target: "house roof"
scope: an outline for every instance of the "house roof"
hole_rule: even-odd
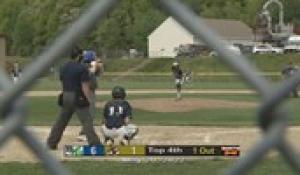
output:
[[[2,33],[0,33],[0,38],[7,38],[7,35],[6,35]]]
[[[253,38],[253,32],[251,28],[244,23],[240,21],[227,19],[204,19],[204,22],[218,33],[222,37],[226,39],[230,39],[233,40],[237,39],[238,40],[252,40]]]
[[[222,37],[225,39],[230,40],[253,40],[254,37],[252,29],[244,23],[240,21],[228,19],[213,19],[203,18],[204,22]],[[169,17],[148,36],[148,37],[153,34],[163,25],[167,23],[167,21],[172,21],[172,17]]]
[[[179,23],[173,18],[171,17],[169,17],[163,21],[156,29],[151,32],[152,33],[148,35],[148,39],[151,35],[154,35],[161,32],[162,31],[169,30],[180,29],[191,35],[189,31]]]

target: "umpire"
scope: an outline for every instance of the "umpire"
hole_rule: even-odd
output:
[[[90,50],[85,50],[87,51],[83,51],[83,59],[81,60],[84,66],[86,66],[89,71],[90,81],[90,95],[89,99],[92,100],[89,102],[91,102],[89,106],[90,113],[93,119],[95,119],[96,113],[96,90],[98,86],[97,82],[97,78],[100,76],[102,69],[100,65],[101,64],[97,62],[96,58],[96,54],[94,51]],[[82,128],[80,132],[79,131],[79,136],[77,137],[78,141],[86,141],[86,138],[85,133]]]
[[[67,125],[71,118],[74,112],[77,114],[87,138],[88,143],[91,145],[95,145],[100,144],[100,140],[95,131],[93,127],[93,121],[91,115],[89,111],[90,95],[90,87],[89,89],[90,78],[89,73],[86,67],[79,62],[82,58],[82,49],[76,48],[72,50],[71,56],[71,60],[63,65],[60,71],[60,79],[62,84],[63,92],[60,96],[59,100],[59,104],[61,107],[59,115],[52,128],[49,136],[47,140],[48,147],[53,150],[57,149],[57,146]]]

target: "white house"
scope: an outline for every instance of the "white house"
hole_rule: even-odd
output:
[[[169,17],[158,27],[148,36],[148,58],[169,57],[175,57],[176,53],[175,48],[182,44],[191,44],[206,45],[197,36],[193,36],[191,33],[175,20],[171,17]],[[247,25],[240,21],[232,20],[208,19],[204,19],[204,22],[222,37],[226,41],[232,44],[237,44],[248,45],[253,43],[254,36],[251,28],[247,26]]]

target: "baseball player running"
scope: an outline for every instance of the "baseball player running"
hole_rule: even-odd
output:
[[[181,89],[183,82],[183,72],[180,67],[178,62],[174,62],[172,65],[171,69],[174,77],[175,79],[175,84],[177,92],[177,95],[176,100],[180,100],[181,98]]]
[[[132,118],[132,109],[128,101],[125,100],[126,94],[125,90],[123,87],[119,86],[115,86],[112,90],[112,100],[106,103],[104,107],[104,111],[103,113],[104,117],[103,121],[103,125],[101,128],[103,134],[105,139],[105,143],[109,145],[110,144],[114,144],[116,139],[121,145],[125,145],[130,144],[130,142],[133,138],[138,132],[138,128],[134,125],[129,123]]]

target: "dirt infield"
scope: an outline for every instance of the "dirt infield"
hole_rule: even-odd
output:
[[[133,144],[157,144],[161,145],[172,144],[195,145],[226,144],[236,144],[241,146],[242,155],[243,154],[248,151],[258,140],[262,138],[261,132],[256,128],[231,128],[209,127],[199,127],[177,126],[140,126],[140,134],[133,142]],[[21,162],[35,162],[36,160],[28,149],[21,144],[19,140],[15,139],[11,139],[0,151],[0,162],[20,161]],[[83,144],[85,143],[75,141],[80,128],[79,126],[69,126],[67,129],[57,151],[52,151],[52,154],[60,160],[69,160],[63,157],[62,150],[63,145],[68,144]],[[28,127],[39,139],[41,143],[45,143],[45,139],[46,139],[50,130],[50,127],[34,126],[36,127]],[[296,148],[300,149],[300,144],[298,141],[300,138],[300,127],[293,127],[289,129],[288,137],[290,141],[292,141]],[[98,132],[100,126],[96,126]],[[97,158],[97,159],[102,160],[106,158]]]
[[[142,99],[130,100],[130,104],[135,108],[154,112],[188,112],[199,109],[207,109],[228,108],[250,108],[255,107],[258,105],[256,103],[252,102],[238,101],[222,100],[210,99],[188,98],[184,98],[181,100],[176,101],[174,98],[149,98],[147,99]],[[97,107],[102,107],[106,103],[104,102],[99,102],[98,104],[97,102]]]

